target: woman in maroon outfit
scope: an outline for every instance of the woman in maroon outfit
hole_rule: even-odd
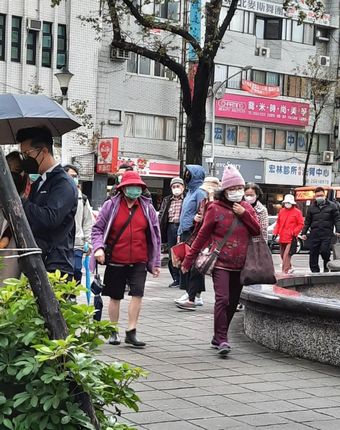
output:
[[[226,167],[223,175],[220,198],[210,205],[205,215],[202,227],[182,265],[182,272],[187,272],[192,266],[200,251],[210,245],[216,246],[223,238],[236,217],[238,221],[233,231],[220,253],[213,272],[213,281],[215,293],[214,324],[214,335],[211,343],[213,347],[217,349],[219,354],[224,355],[228,353],[231,348],[228,342],[228,329],[236,309],[242,288],[240,281],[240,272],[244,265],[247,252],[249,237],[260,235],[260,228],[255,211],[250,204],[243,200],[245,181],[236,168],[230,165]]]

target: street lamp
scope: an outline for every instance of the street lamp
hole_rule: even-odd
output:
[[[67,100],[67,95],[69,84],[71,79],[74,75],[70,72],[66,66],[64,66],[61,70],[60,72],[55,73],[55,76],[58,80],[62,94],[63,98]]]
[[[242,68],[237,72],[225,80],[221,82],[214,82],[212,89],[212,135],[211,144],[212,146],[210,162],[210,174],[215,174],[215,169],[214,165],[215,163],[215,130],[215,103],[217,99],[221,99],[225,93],[225,89],[224,85],[230,80],[244,71],[252,70],[253,66],[247,65]]]

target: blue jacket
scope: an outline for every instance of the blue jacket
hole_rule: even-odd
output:
[[[33,234],[38,245],[42,250],[42,256],[47,272],[53,272],[58,269],[64,273],[73,274],[74,258],[75,222],[74,217],[77,209],[78,197],[78,192],[74,183],[61,166],[57,165],[47,176],[46,180],[38,190],[39,181],[35,182],[32,186],[28,200],[24,204],[24,209]]]
[[[178,235],[191,230],[194,224],[194,218],[198,210],[200,202],[206,197],[206,192],[202,189],[199,188],[203,183],[205,176],[205,172],[202,166],[198,165],[187,165],[186,167],[191,174],[191,179],[187,185],[188,190],[183,202],[180,219],[180,223],[178,231]]]

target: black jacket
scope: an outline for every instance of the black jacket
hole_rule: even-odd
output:
[[[159,221],[161,234],[162,243],[167,243],[168,241],[167,237],[168,217],[168,212],[170,207],[172,195],[169,195],[164,198],[161,205],[158,216],[159,217]]]
[[[328,238],[332,236],[334,231],[334,227],[336,228],[336,232],[340,232],[340,215],[338,207],[335,203],[328,200],[326,200],[324,204],[320,206],[313,202],[308,209],[302,234],[306,234],[309,229],[311,230],[311,240],[314,237],[323,237]]]
[[[74,183],[61,166],[59,165],[54,168],[52,172],[47,173],[47,178],[38,191],[39,181],[33,183],[31,191],[28,199],[24,204],[24,209],[29,223],[38,246],[42,249],[42,257],[47,271],[52,272],[58,269],[62,272],[66,273],[73,274],[74,260],[75,223],[74,218],[77,209],[78,197],[77,189]]]

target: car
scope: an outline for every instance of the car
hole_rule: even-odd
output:
[[[269,216],[268,219],[268,245],[272,252],[276,250],[279,250],[279,243],[277,237],[274,241],[273,238],[273,232],[276,224],[277,218],[277,216]],[[303,250],[309,250],[309,246],[308,239],[309,234],[307,232],[307,240],[303,241],[300,234],[298,237],[297,249],[296,253],[300,253]]]

